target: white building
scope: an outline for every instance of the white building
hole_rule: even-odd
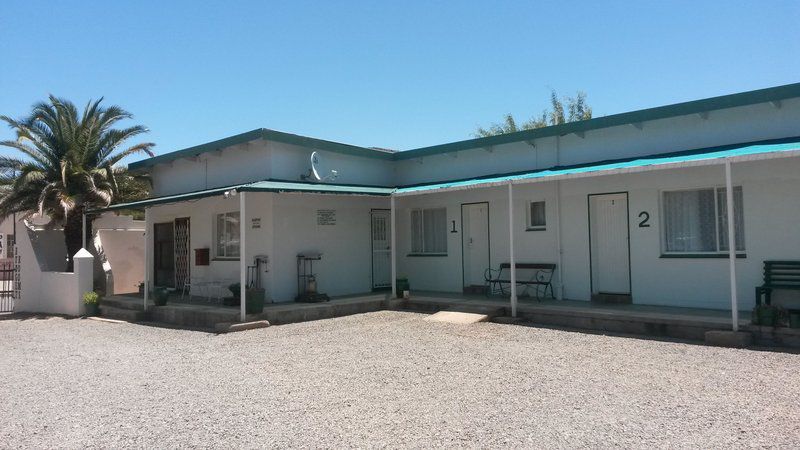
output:
[[[235,281],[253,282],[246,269],[260,256],[268,257],[268,265],[258,267],[260,282],[273,302],[292,301],[298,293],[297,254],[322,253],[313,268],[319,290],[333,296],[357,294],[390,286],[395,274],[408,278],[413,290],[456,292],[484,285],[484,270],[510,262],[555,263],[554,292],[558,299],[587,300],[604,296],[631,303],[730,309],[734,275],[739,310],[754,305],[754,287],[761,284],[764,260],[800,258],[800,83],[660,107],[493,137],[467,140],[400,152],[360,147],[261,129],[133,163],[129,168],[153,175],[153,199],[110,208],[146,207],[148,284],[180,288],[189,278],[223,286]],[[736,256],[729,261],[726,183],[732,187]],[[318,180],[313,176],[310,158],[316,151]]]

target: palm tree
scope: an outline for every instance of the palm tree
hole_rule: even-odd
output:
[[[144,126],[137,125],[126,128],[113,128],[118,121],[132,118],[131,114],[117,106],[104,107],[100,105],[103,99],[89,101],[80,116],[74,103],[50,95],[49,102],[35,103],[29,116],[18,120],[4,116],[0,116],[16,133],[17,140],[0,141],[1,146],[10,147],[21,153],[23,157],[0,156],[0,218],[5,218],[15,213],[28,217],[35,213],[48,215],[52,226],[63,226],[67,254],[67,271],[72,271],[72,257],[82,246],[82,216],[88,209],[105,207],[118,198],[132,199],[147,197],[147,190],[142,191],[140,183],[130,183],[132,176],[117,164],[126,157],[143,152],[151,156],[154,144],[149,142],[140,143],[124,148],[129,140],[148,131]],[[129,192],[136,188],[140,192]]]
[[[535,129],[572,122],[591,119],[592,117],[592,109],[588,104],[586,100],[586,95],[583,91],[578,91],[575,97],[566,97],[567,110],[565,115],[564,101],[560,99],[555,91],[551,90],[550,102],[552,109],[550,110],[545,109],[540,116],[535,116],[529,120],[519,125],[511,114],[506,114],[502,122],[493,124],[488,128],[478,127],[473,136],[477,138],[513,133],[519,131]]]

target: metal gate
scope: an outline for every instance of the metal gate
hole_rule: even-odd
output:
[[[16,247],[13,248],[13,257],[0,260],[0,312],[13,312],[15,304],[15,299],[19,298],[20,290],[20,257],[17,251]]]

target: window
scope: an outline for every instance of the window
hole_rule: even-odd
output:
[[[728,252],[726,188],[708,188],[704,189],[664,192],[663,199],[664,239],[663,246],[665,253],[715,253]],[[736,251],[745,251],[742,188],[738,186],[733,188]]]
[[[411,211],[411,230],[412,254],[446,254],[447,250],[447,231],[446,208],[432,208],[430,209],[415,209]]]
[[[215,256],[218,258],[228,258],[232,259],[239,258],[240,252],[240,214],[238,211],[226,213],[216,215],[215,228]]]
[[[546,226],[545,201],[532,201],[528,203],[527,216],[527,230],[545,230]]]

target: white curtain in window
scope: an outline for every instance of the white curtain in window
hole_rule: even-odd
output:
[[[733,188],[734,214],[735,243],[737,252],[745,250],[744,239],[743,199],[742,188],[738,186]],[[727,201],[725,188],[719,188],[717,192],[718,221],[719,247],[720,251],[728,251]]]
[[[240,257],[240,216],[239,212],[227,214],[226,222],[228,229],[227,233],[228,239],[226,245],[226,257]]]
[[[664,192],[664,198],[665,252],[713,252],[717,250],[716,220],[714,189],[701,189],[703,190]]]
[[[422,216],[422,210],[411,210],[411,219],[412,253],[424,253],[423,239]]]
[[[226,253],[225,248],[226,239],[225,234],[226,230],[225,219],[225,214],[218,214],[216,217],[216,224],[215,228],[216,232],[216,253],[215,253],[217,257],[225,257]]]
[[[447,249],[447,244],[446,239],[447,235],[446,208],[436,208],[434,209],[411,210],[412,253],[446,253]]]
[[[218,214],[216,217],[216,256],[226,258],[235,258],[240,256],[240,212],[232,212],[230,213]]]
[[[530,202],[530,227],[542,227],[546,225],[545,202],[542,201],[538,202]]]

